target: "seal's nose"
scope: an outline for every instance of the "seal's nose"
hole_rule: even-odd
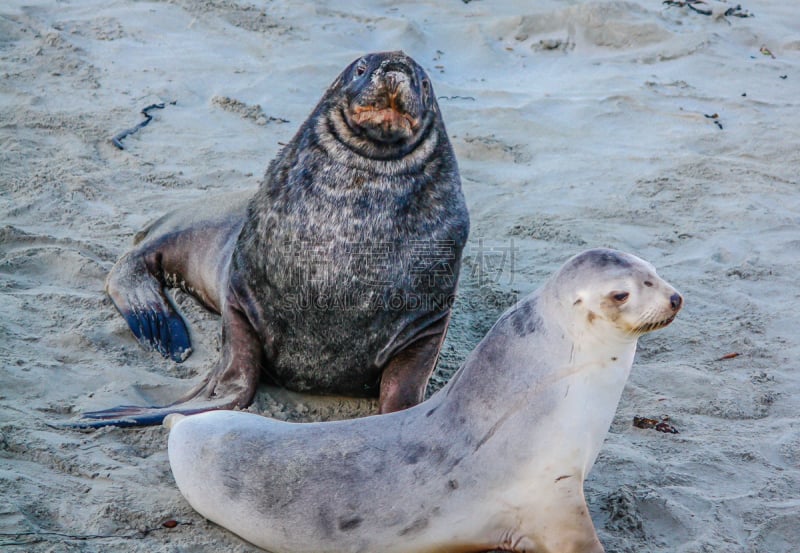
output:
[[[670,298],[670,304],[673,311],[676,312],[681,308],[683,301],[682,296],[676,292]]]
[[[402,81],[407,80],[407,76],[403,73],[396,71],[390,71],[385,74],[384,78],[386,85],[388,91],[393,94],[397,92],[398,87]]]

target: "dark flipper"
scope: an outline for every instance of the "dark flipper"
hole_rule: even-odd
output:
[[[449,323],[450,313],[425,330],[422,336],[394,355],[383,370],[381,379],[379,401],[379,413],[383,414],[408,408],[421,402],[424,398],[425,389],[437,362],[440,350],[444,341]]]
[[[106,281],[106,291],[138,340],[144,345],[177,362],[184,361],[191,353],[190,337],[185,323],[165,291],[165,287],[179,287],[194,297],[210,310],[220,313],[223,296],[227,289],[227,273],[232,251],[245,217],[248,193],[190,206],[184,210],[168,213],[137,234],[134,248],[119,259],[112,269]]]
[[[111,271],[106,282],[106,291],[140,343],[177,362],[183,362],[192,352],[190,337],[186,324],[164,288],[179,287],[194,297],[207,308],[223,315],[223,358],[202,384],[176,402],[162,406],[122,406],[84,414],[82,418],[65,425],[70,427],[139,426],[159,424],[170,413],[192,414],[205,411],[247,406],[252,401],[262,364],[263,350],[246,317],[232,307],[236,303],[235,296],[223,310],[224,296],[230,293],[227,276],[232,252],[246,215],[248,202],[253,192],[241,192],[210,201],[206,200],[164,215],[136,235],[133,249],[120,258]]]
[[[65,423],[64,426],[72,428],[99,428],[108,426],[127,427],[159,425],[166,416],[173,413],[188,415],[219,409],[227,409],[235,406],[235,400],[220,400],[215,402],[199,403],[193,408],[191,403],[185,403],[174,407],[170,406],[164,407],[119,406],[114,408],[98,411],[83,413],[81,419]]]
[[[264,362],[264,352],[262,343],[246,315],[234,304],[228,303],[223,310],[223,348],[221,361],[202,383],[176,402],[165,406],[120,406],[104,410],[84,413],[80,419],[64,426],[75,428],[97,428],[107,426],[118,426],[122,427],[155,425],[160,424],[167,415],[174,413],[189,415],[212,410],[242,408],[249,406],[255,394]]]
[[[165,406],[136,406],[124,405],[102,410],[83,413],[80,419],[64,424],[68,427],[79,428],[98,428],[108,426],[129,427],[159,425],[167,415],[174,413],[189,415],[213,410],[241,408],[247,407],[251,403],[257,387],[260,365],[240,366],[235,372],[230,365],[224,369],[217,368],[199,385],[178,401]],[[231,381],[228,377],[236,373],[236,381]]]
[[[159,306],[151,307],[145,307],[143,311],[135,310],[125,313],[120,310],[132,331],[140,343],[157,351],[163,356],[179,363],[184,361],[192,352],[190,338],[184,321],[176,311],[167,304],[171,309],[165,309]]]
[[[164,291],[164,284],[149,268],[143,256],[134,251],[122,257],[113,268],[106,281],[106,291],[136,337],[143,346],[157,351],[166,358],[170,358],[176,362],[183,362],[191,353],[191,342],[186,324]]]

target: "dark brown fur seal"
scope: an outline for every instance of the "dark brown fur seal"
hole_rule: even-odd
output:
[[[251,403],[262,371],[273,382],[295,391],[379,397],[380,413],[400,410],[420,402],[446,332],[469,221],[455,159],[428,76],[416,62],[402,52],[368,54],[349,65],[333,83],[291,141],[271,163],[256,195],[249,199],[230,199],[168,214],[139,234],[135,248],[120,259],[107,278],[107,292],[140,342],[179,362],[191,352],[188,328],[164,291],[165,287],[180,287],[222,316],[222,357],[203,384],[175,403],[165,407],[121,407],[84,414],[79,426],[158,424],[168,413],[191,413],[214,409],[244,407]]]

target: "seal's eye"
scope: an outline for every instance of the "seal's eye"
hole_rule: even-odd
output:
[[[627,292],[617,292],[612,294],[612,297],[616,302],[620,303],[624,303],[629,297],[629,293]]]
[[[355,69],[355,77],[360,77],[364,75],[366,73],[367,69],[367,65],[365,61],[361,59]]]
[[[652,287],[653,285],[654,284],[650,281],[644,281],[644,286],[648,287]]]

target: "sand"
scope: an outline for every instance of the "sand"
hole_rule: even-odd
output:
[[[80,432],[50,427],[87,410],[174,396],[204,376],[217,355],[219,320],[178,294],[194,337],[195,354],[180,366],[140,348],[102,291],[105,275],[139,228],[162,213],[197,199],[255,188],[268,162],[295,131],[330,82],[347,63],[366,51],[403,49],[429,70],[457,154],[473,223],[453,321],[432,390],[444,383],[507,305],[536,287],[571,255],[594,245],[621,248],[649,260],[684,294],[687,306],[672,326],[643,338],[611,431],[585,488],[592,516],[608,552],[789,553],[800,548],[800,312],[800,30],[793,1],[742,0],[742,9],[755,17],[707,16],[656,0],[604,1],[353,2],[348,4],[275,0],[257,6],[235,0],[154,2],[6,0],[0,8],[0,545],[4,552],[243,552],[257,549],[198,516],[181,497],[168,470],[165,430],[161,427]],[[286,420],[326,419],[369,412],[370,402],[313,400],[263,388],[251,410]],[[635,415],[670,419],[678,435],[633,427]],[[156,102],[152,122],[114,147],[110,138],[142,121],[141,109]]]

